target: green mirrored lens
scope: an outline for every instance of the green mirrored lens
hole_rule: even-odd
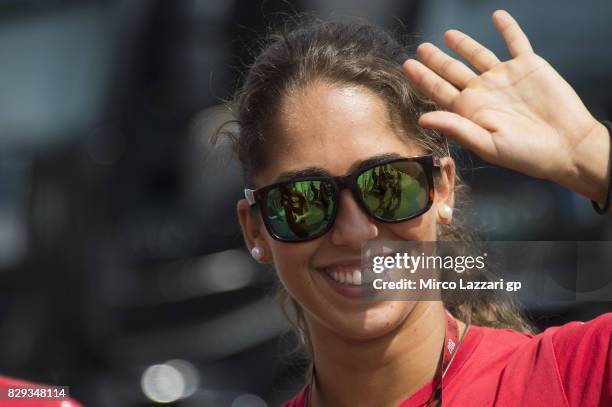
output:
[[[298,240],[311,237],[322,233],[328,226],[334,212],[334,187],[327,181],[297,181],[273,188],[268,192],[266,202],[266,211],[269,224],[276,235],[287,240]]]
[[[423,166],[417,162],[405,161],[383,165],[367,170],[357,178],[357,183],[365,203],[369,210],[377,217],[384,220],[401,220],[422,212],[428,203],[429,195],[429,183]]]

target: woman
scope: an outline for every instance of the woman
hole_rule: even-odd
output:
[[[236,208],[246,243],[256,261],[273,264],[286,296],[296,308],[296,326],[312,357],[313,370],[305,389],[285,406],[410,406],[433,405],[498,405],[612,405],[611,314],[606,314],[586,324],[571,323],[535,336],[510,301],[467,301],[456,305],[437,301],[365,301],[360,298],[363,274],[360,265],[361,243],[379,240],[433,241],[467,239],[452,211],[461,200],[462,185],[441,132],[492,163],[555,182],[607,207],[610,139],[606,126],[594,119],[568,84],[541,58],[534,53],[525,35],[507,11],[495,11],[492,20],[507,44],[513,59],[504,62],[467,35],[453,29],[445,34],[445,44],[472,64],[472,69],[428,43],[418,46],[417,60],[409,59],[403,48],[380,29],[364,23],[306,23],[283,35],[274,36],[252,65],[235,101],[240,132],[234,139],[236,152],[243,166],[247,190]],[[300,231],[295,234],[278,202],[281,190],[302,191],[307,185],[335,198],[315,204],[329,216],[305,213]],[[388,171],[411,182],[419,179],[420,190],[398,191],[411,203],[392,210],[382,201],[398,183],[373,182]]]

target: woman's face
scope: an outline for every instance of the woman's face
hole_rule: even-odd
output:
[[[363,339],[381,336],[397,327],[409,314],[416,303],[407,301],[393,301],[375,302],[344,295],[335,288],[322,268],[330,267],[346,272],[359,265],[346,266],[361,260],[361,243],[376,240],[436,240],[437,223],[443,221],[438,215],[438,205],[444,202],[452,206],[454,170],[452,160],[444,158],[441,181],[436,187],[436,198],[431,209],[420,217],[405,222],[393,224],[380,223],[368,216],[356,202],[348,190],[342,190],[338,214],[332,229],[326,234],[315,240],[299,243],[287,243],[274,240],[267,232],[256,211],[250,212],[245,200],[239,202],[238,211],[248,247],[258,245],[264,249],[265,255],[264,261],[272,261],[281,281],[291,295],[303,307],[309,326],[319,325],[347,338]],[[345,175],[363,161],[382,154],[396,154],[406,157],[424,154],[422,150],[400,138],[389,124],[389,115],[382,99],[362,87],[339,87],[320,81],[286,99],[283,104],[278,125],[279,136],[274,141],[267,167],[257,174],[257,188],[272,183],[283,173],[313,167],[323,168],[333,176]]]

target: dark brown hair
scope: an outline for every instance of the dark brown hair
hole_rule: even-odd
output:
[[[234,151],[241,163],[245,182],[249,187],[254,187],[254,175],[266,165],[267,153],[278,134],[275,121],[283,102],[297,91],[320,79],[338,87],[362,87],[379,96],[386,104],[391,125],[400,134],[423,149],[440,157],[451,155],[446,139],[436,132],[418,126],[417,121],[421,114],[436,109],[436,105],[417,91],[404,76],[401,65],[410,55],[405,41],[398,40],[387,31],[358,18],[347,21],[323,21],[307,16],[298,16],[287,21],[285,26],[266,37],[259,54],[248,70],[242,85],[228,105],[234,115],[238,130],[234,132],[220,129],[215,136],[226,135],[232,140]],[[533,328],[525,319],[510,296],[493,299],[473,298],[460,303],[445,303],[450,312],[460,320],[481,326],[508,327],[524,332],[533,332]],[[473,235],[464,226],[462,217],[466,200],[466,186],[457,173],[455,184],[455,213],[452,225],[438,225],[438,240],[473,241]],[[300,307],[279,284],[279,299],[286,316],[287,305],[291,302],[295,312],[295,320],[290,320],[309,349],[308,328]]]

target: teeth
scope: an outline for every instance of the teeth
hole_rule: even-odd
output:
[[[348,284],[353,284],[353,278],[352,273],[348,272],[350,273],[345,274],[345,283]]]
[[[362,281],[362,274],[360,270],[354,270],[353,275],[353,284],[356,285],[361,285]]]
[[[325,269],[325,272],[332,278],[336,281],[343,284],[358,285],[362,285],[362,274],[361,270],[354,270],[351,272],[343,273],[345,272],[330,271],[329,269]]]

